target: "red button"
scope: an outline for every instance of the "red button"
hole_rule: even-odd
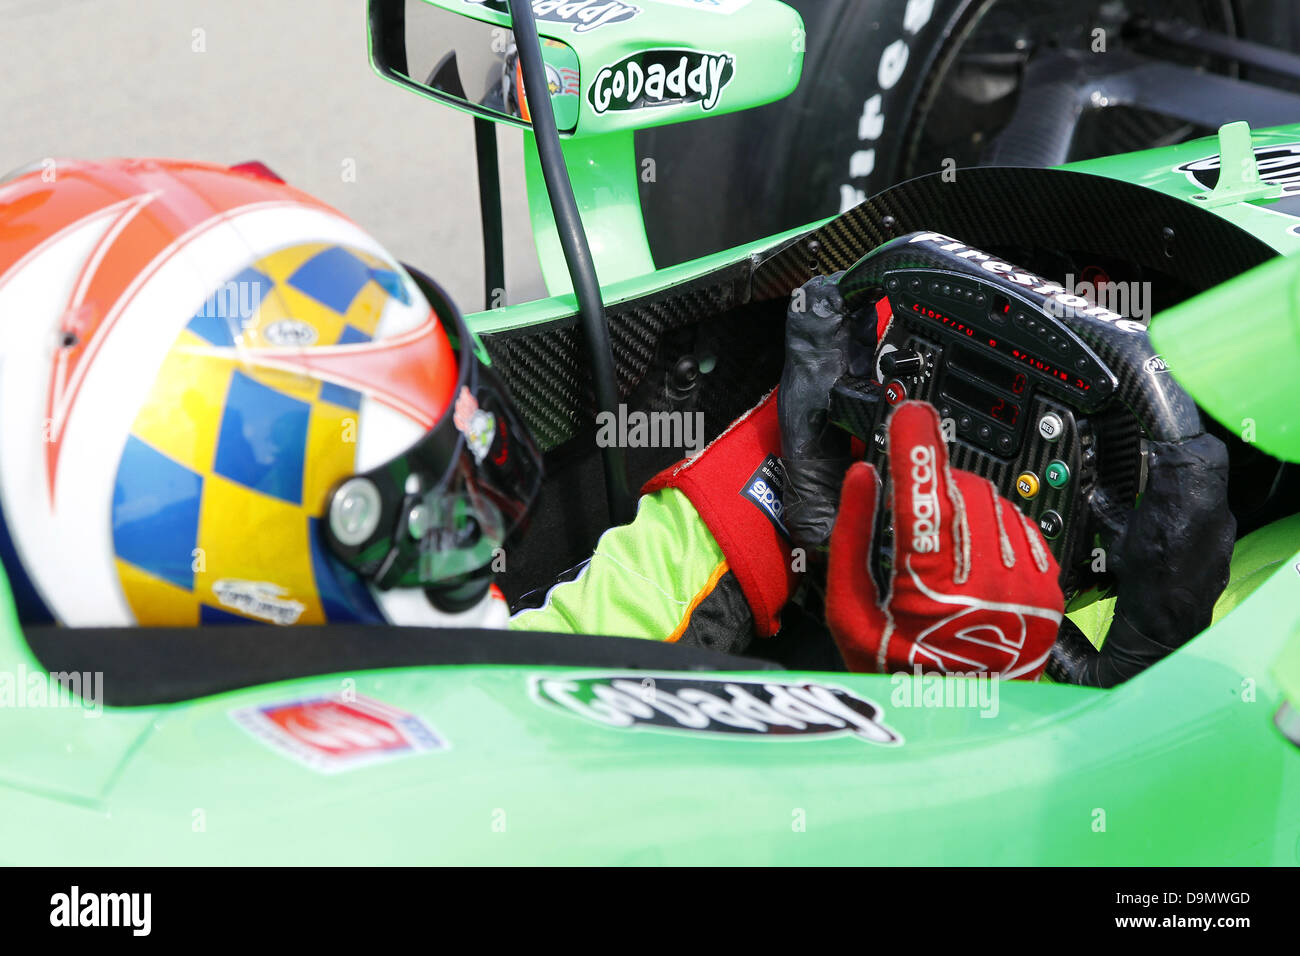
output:
[[[897,405],[907,399],[907,394],[905,386],[901,381],[893,380],[885,387],[885,396],[887,401],[891,406]]]

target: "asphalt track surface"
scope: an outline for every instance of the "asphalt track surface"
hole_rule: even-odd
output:
[[[399,258],[424,268],[446,287],[467,312],[482,308],[484,299],[472,121],[467,115],[433,104],[377,78],[367,60],[365,0],[0,0],[0,173],[40,159],[160,156],[232,163],[259,158],[294,185],[326,201],[362,225]],[[500,128],[508,302],[537,298],[543,288],[528,226],[522,167],[522,136],[516,129]]]

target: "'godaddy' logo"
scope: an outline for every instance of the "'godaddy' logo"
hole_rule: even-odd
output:
[[[707,111],[716,106],[722,91],[734,75],[734,57],[728,53],[710,53],[694,50],[669,49],[643,51],[601,68],[588,90],[588,102],[596,113],[698,103]]]

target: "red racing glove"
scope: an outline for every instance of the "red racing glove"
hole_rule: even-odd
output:
[[[889,462],[894,538],[894,564],[886,603],[880,604],[869,566],[879,484],[874,467],[860,462],[850,467],[843,484],[839,512],[831,535],[826,603],[828,623],[848,667],[854,671],[912,671],[952,673],[995,673],[1004,678],[1034,679],[1043,671],[1062,620],[1064,597],[1058,583],[1058,566],[1033,523],[1010,502],[1002,499],[991,482],[968,472],[950,470],[936,409],[921,401],[907,401],[897,407],[889,423]]]

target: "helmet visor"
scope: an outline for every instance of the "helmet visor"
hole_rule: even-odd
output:
[[[355,571],[381,589],[440,585],[473,575],[490,566],[514,536],[522,532],[542,481],[541,457],[523,420],[517,415],[503,383],[475,354],[475,343],[458,310],[430,279],[416,275],[437,316],[456,334],[459,357],[459,376],[451,407],[425,436],[387,463],[343,482],[331,496],[326,532],[332,551]]]

